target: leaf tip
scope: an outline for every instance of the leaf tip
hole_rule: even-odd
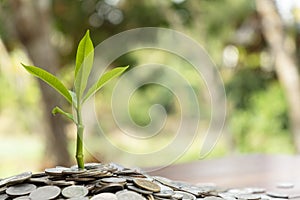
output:
[[[83,38],[87,38],[90,39],[90,30],[88,28]]]
[[[28,66],[24,64],[22,64],[24,63],[19,63],[25,68]]]
[[[57,112],[57,107],[54,107],[52,110],[52,115],[54,115],[55,116]]]

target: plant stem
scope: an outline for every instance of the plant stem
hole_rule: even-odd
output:
[[[83,169],[84,169],[84,165],[83,144],[83,137],[84,127],[82,123],[81,108],[79,104],[76,110],[77,114],[77,138],[76,153],[76,157],[78,168]]]

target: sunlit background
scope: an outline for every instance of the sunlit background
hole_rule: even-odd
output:
[[[57,74],[71,89],[73,76],[72,72],[75,63],[76,46],[87,29],[90,29],[91,37],[95,45],[115,34],[138,27],[166,27],[182,32],[200,43],[207,51],[215,63],[223,79],[227,95],[227,116],[221,139],[206,159],[215,158],[233,154],[244,154],[244,153],[295,154],[300,152],[300,77],[299,77],[299,62],[300,62],[300,3],[296,0],[277,0],[274,7],[268,7],[274,21],[280,27],[273,32],[268,32],[268,18],[258,0],[160,0],[134,1],[134,0],[42,0],[42,1],[0,0],[0,178],[22,171],[39,171],[51,165],[70,165],[75,163],[75,128],[70,122],[51,114],[51,106],[57,104],[64,106],[66,103],[52,95],[50,87],[42,92],[39,82],[24,71],[20,63],[32,63]],[[188,62],[176,56],[167,54],[162,51],[143,50],[129,53],[118,58],[111,67],[129,65],[132,67],[151,62],[169,65],[180,72],[190,83],[197,95],[201,112],[201,121],[199,125],[199,135],[185,154],[177,162],[189,162],[198,160],[204,133],[210,121],[210,97],[202,77],[198,75]],[[143,127],[150,121],[148,113],[150,106],[157,103],[163,105],[168,115],[168,122],[165,128],[165,136],[155,143],[160,146],[169,140],[177,125],[180,113],[177,102],[171,92],[155,85],[148,85],[137,90],[128,105],[133,121]],[[98,114],[104,129],[115,139],[114,141],[125,148],[130,148],[130,143],[118,135],[118,131],[113,128],[112,120],[107,113],[111,112],[110,106],[111,90],[113,89],[115,81],[105,87],[96,97],[99,101],[97,109],[101,111]],[[86,152],[86,161],[95,161],[95,153],[104,163],[106,160],[121,160],[122,155],[113,155],[97,142],[92,133],[86,133],[94,152]],[[135,150],[145,151],[155,148],[152,143],[149,146],[134,146]],[[158,158],[157,162],[149,161],[145,166],[159,165],[161,158]],[[49,88],[50,95],[45,92]]]

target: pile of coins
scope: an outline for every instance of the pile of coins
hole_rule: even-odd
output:
[[[212,184],[193,185],[185,182],[175,181],[162,177],[154,176],[150,176],[137,169],[131,169],[112,163],[108,164],[94,163],[86,163],[84,169],[78,169],[76,165],[69,168],[58,166],[54,168],[45,169],[45,172],[37,173],[26,172],[0,180],[0,200],[41,200],[56,199],[89,200],[165,200],[169,199],[176,200],[194,200],[198,199],[211,200],[255,200],[264,199],[269,200],[273,198],[282,198],[287,199],[292,197],[279,193],[266,192],[264,188],[227,189],[228,190],[221,189]],[[290,185],[286,184],[281,187],[293,187]]]

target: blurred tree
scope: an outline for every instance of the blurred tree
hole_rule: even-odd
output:
[[[40,1],[36,2],[23,0],[8,1],[13,14],[12,17],[16,34],[21,42],[27,50],[29,56],[35,65],[46,69],[55,74],[59,65],[59,58],[56,51],[50,42],[51,26],[51,12],[49,12],[50,1]],[[45,133],[47,136],[47,142],[46,157],[48,158],[46,161],[52,164],[65,165],[70,165],[70,160],[67,146],[66,135],[64,131],[65,121],[59,116],[54,117],[51,113],[52,109],[59,103],[61,99],[59,95],[43,82],[39,81],[39,85],[41,90],[42,96],[44,103],[44,112],[45,122],[49,122],[49,124],[45,124]]]
[[[295,48],[291,48],[293,47],[286,42],[290,39],[287,33],[281,18],[280,17],[274,1],[272,0],[256,0],[257,10],[261,17],[262,31],[272,54],[275,59],[275,69],[278,77],[285,91],[285,93],[288,103],[289,109],[289,113],[290,125],[294,140],[293,140],[298,153],[300,152],[300,78],[295,56],[296,55]],[[291,40],[295,41],[295,37]]]

